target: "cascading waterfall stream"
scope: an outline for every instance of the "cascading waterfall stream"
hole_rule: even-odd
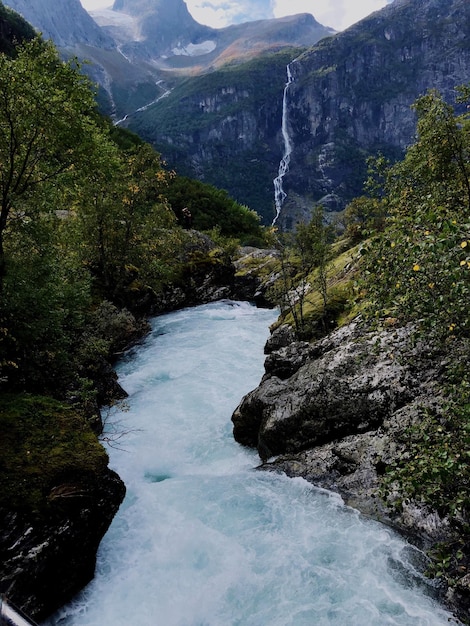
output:
[[[288,93],[289,87],[294,80],[290,65],[287,65],[287,80],[283,94],[282,117],[282,133],[284,144],[284,153],[279,166],[278,175],[274,180],[274,197],[276,214],[272,223],[273,227],[279,217],[284,202],[287,195],[284,191],[283,186],[283,179],[289,168],[291,156],[293,149],[292,143],[290,137],[288,125]]]
[[[243,448],[233,440],[230,416],[243,395],[257,385],[263,373],[263,346],[277,313],[244,304],[225,301],[172,313],[155,319],[151,335],[123,359],[118,367],[120,381],[129,394],[127,412],[116,410],[111,417],[128,436],[109,449],[110,463],[127,484],[127,495],[100,548],[95,580],[73,601],[46,624],[57,626],[445,626],[450,615],[436,603],[416,563],[423,555],[386,527],[366,519],[343,504],[339,496],[317,489],[303,480],[254,470],[260,461],[256,452]]]

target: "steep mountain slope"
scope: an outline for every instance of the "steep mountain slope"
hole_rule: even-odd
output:
[[[74,56],[91,61],[83,68],[100,87],[99,100],[102,110],[118,119],[159,99],[184,75],[210,71],[228,62],[236,62],[257,56],[268,50],[278,50],[286,47],[311,45],[322,37],[331,34],[332,30],[322,26],[313,19],[305,20],[304,16],[260,21],[221,29],[213,29],[199,24],[191,17],[184,0],[116,0],[112,9],[93,12],[94,20],[82,7],[79,0],[39,0],[33,3],[28,0],[6,0],[6,4],[20,13],[48,38],[53,40],[65,56]]]
[[[346,200],[360,193],[365,174],[365,157],[380,150],[392,158],[400,154],[413,139],[416,119],[410,105],[430,88],[438,88],[449,102],[454,102],[456,85],[467,83],[470,75],[470,3],[466,0],[396,0],[393,4],[374,14],[339,35],[322,41],[292,64],[293,82],[288,91],[288,126],[293,147],[290,171],[283,181],[288,194],[280,224],[288,228],[309,211],[313,202],[320,202],[329,210],[342,209]]]
[[[5,4],[20,14],[32,24],[47,39],[52,39],[58,47],[68,47],[80,43],[107,49],[115,47],[113,40],[102,31],[88,13],[83,8],[79,0],[61,0],[53,3],[49,0],[9,0]]]
[[[31,39],[36,35],[30,24],[25,21],[22,17],[10,9],[4,6],[0,0],[0,53],[12,54],[16,44],[22,41]]]
[[[416,119],[410,105],[429,88],[437,88],[452,102],[454,85],[466,83],[470,74],[470,3],[466,0],[396,0],[392,4],[368,17],[344,32],[324,39],[289,65],[293,81],[287,89],[285,129],[292,145],[290,169],[282,181],[287,196],[277,224],[286,229],[292,228],[298,220],[308,219],[314,203],[322,203],[328,211],[338,211],[354,196],[360,194],[366,174],[366,157],[380,150],[392,158],[398,157],[413,139]],[[241,202],[246,202],[269,222],[274,216],[273,184],[285,148],[281,131],[283,90],[286,79],[285,67],[281,73],[276,60],[273,67],[265,66],[264,70],[271,78],[271,87],[265,99],[259,97],[264,88],[255,81],[250,91],[243,88],[239,73],[225,73],[210,83],[196,81],[160,104],[129,120],[129,126],[142,134],[161,151],[170,164],[190,175],[224,186]],[[293,52],[287,63],[300,53]],[[251,191],[256,188],[259,192],[256,198]]]
[[[88,62],[82,68],[99,87],[98,98],[102,111],[109,114],[123,115],[129,110],[136,109],[161,95],[161,88],[155,83],[162,77],[155,69],[147,64],[135,66],[121,54],[114,39],[99,26],[82,6],[79,0],[37,0],[33,3],[28,0],[6,0],[5,5],[18,12],[47,39],[52,39],[65,57],[75,56]]]
[[[278,50],[287,46],[305,46],[312,45],[322,37],[331,34],[332,30],[321,25],[311,16],[295,16],[288,18],[262,20],[216,29],[197,23],[190,14],[184,0],[116,0],[112,10],[94,11],[92,15],[98,24],[119,43],[121,52],[135,62],[151,59],[154,64],[162,69],[201,71],[211,70],[229,61],[238,61],[256,56],[267,50]]]
[[[286,79],[286,66],[299,50],[290,49],[240,64],[226,66],[209,74],[186,79],[165,98],[148,109],[128,118],[124,124],[156,146],[170,166],[179,172],[226,189],[232,197],[256,210],[267,224],[273,220],[273,179],[278,168],[281,148],[279,136],[282,118],[282,93]]]

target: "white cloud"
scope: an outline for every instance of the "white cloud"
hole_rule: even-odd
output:
[[[82,5],[86,10],[91,11],[99,9],[108,8],[112,7],[114,0],[80,0]]]
[[[218,28],[244,21],[291,15],[298,13],[311,13],[323,25],[332,27],[337,30],[342,30],[371,13],[382,8],[393,0],[234,0],[185,0],[191,14],[198,22]],[[80,0],[85,9],[91,11],[112,6],[114,0]]]
[[[272,0],[268,2],[261,0],[239,0],[235,2],[228,2],[224,0],[185,0],[189,10],[197,21],[216,27],[226,26],[226,25],[250,19],[266,19],[272,17],[281,17],[298,13],[311,13],[321,24],[342,30],[373,12],[382,8],[393,0]]]
[[[342,30],[373,12],[382,8],[392,0],[280,0],[273,0],[274,16],[279,17],[290,14],[306,12],[313,14],[317,21],[326,26],[330,26],[337,30]]]
[[[185,0],[189,11],[196,21],[215,27],[222,27],[241,22],[270,18],[274,16],[271,6],[271,0],[238,0],[234,1],[222,0]]]

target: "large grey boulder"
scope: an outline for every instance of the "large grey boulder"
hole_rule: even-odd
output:
[[[310,346],[304,342],[292,344],[270,353],[266,361],[266,373],[259,387],[244,398],[232,417],[235,439],[245,445],[257,447],[261,458],[265,460],[279,454],[296,452],[324,444],[349,435],[365,433],[379,427],[384,421],[419,395],[436,375],[435,366],[428,368],[418,368],[419,361],[426,358],[426,346],[412,346],[410,342],[410,329],[406,328],[367,332],[361,335],[359,325],[354,323],[333,333],[328,337]]]

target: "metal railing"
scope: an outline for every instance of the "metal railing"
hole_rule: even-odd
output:
[[[7,601],[5,597],[0,595],[0,626],[37,626],[37,624],[25,615],[17,608]]]

